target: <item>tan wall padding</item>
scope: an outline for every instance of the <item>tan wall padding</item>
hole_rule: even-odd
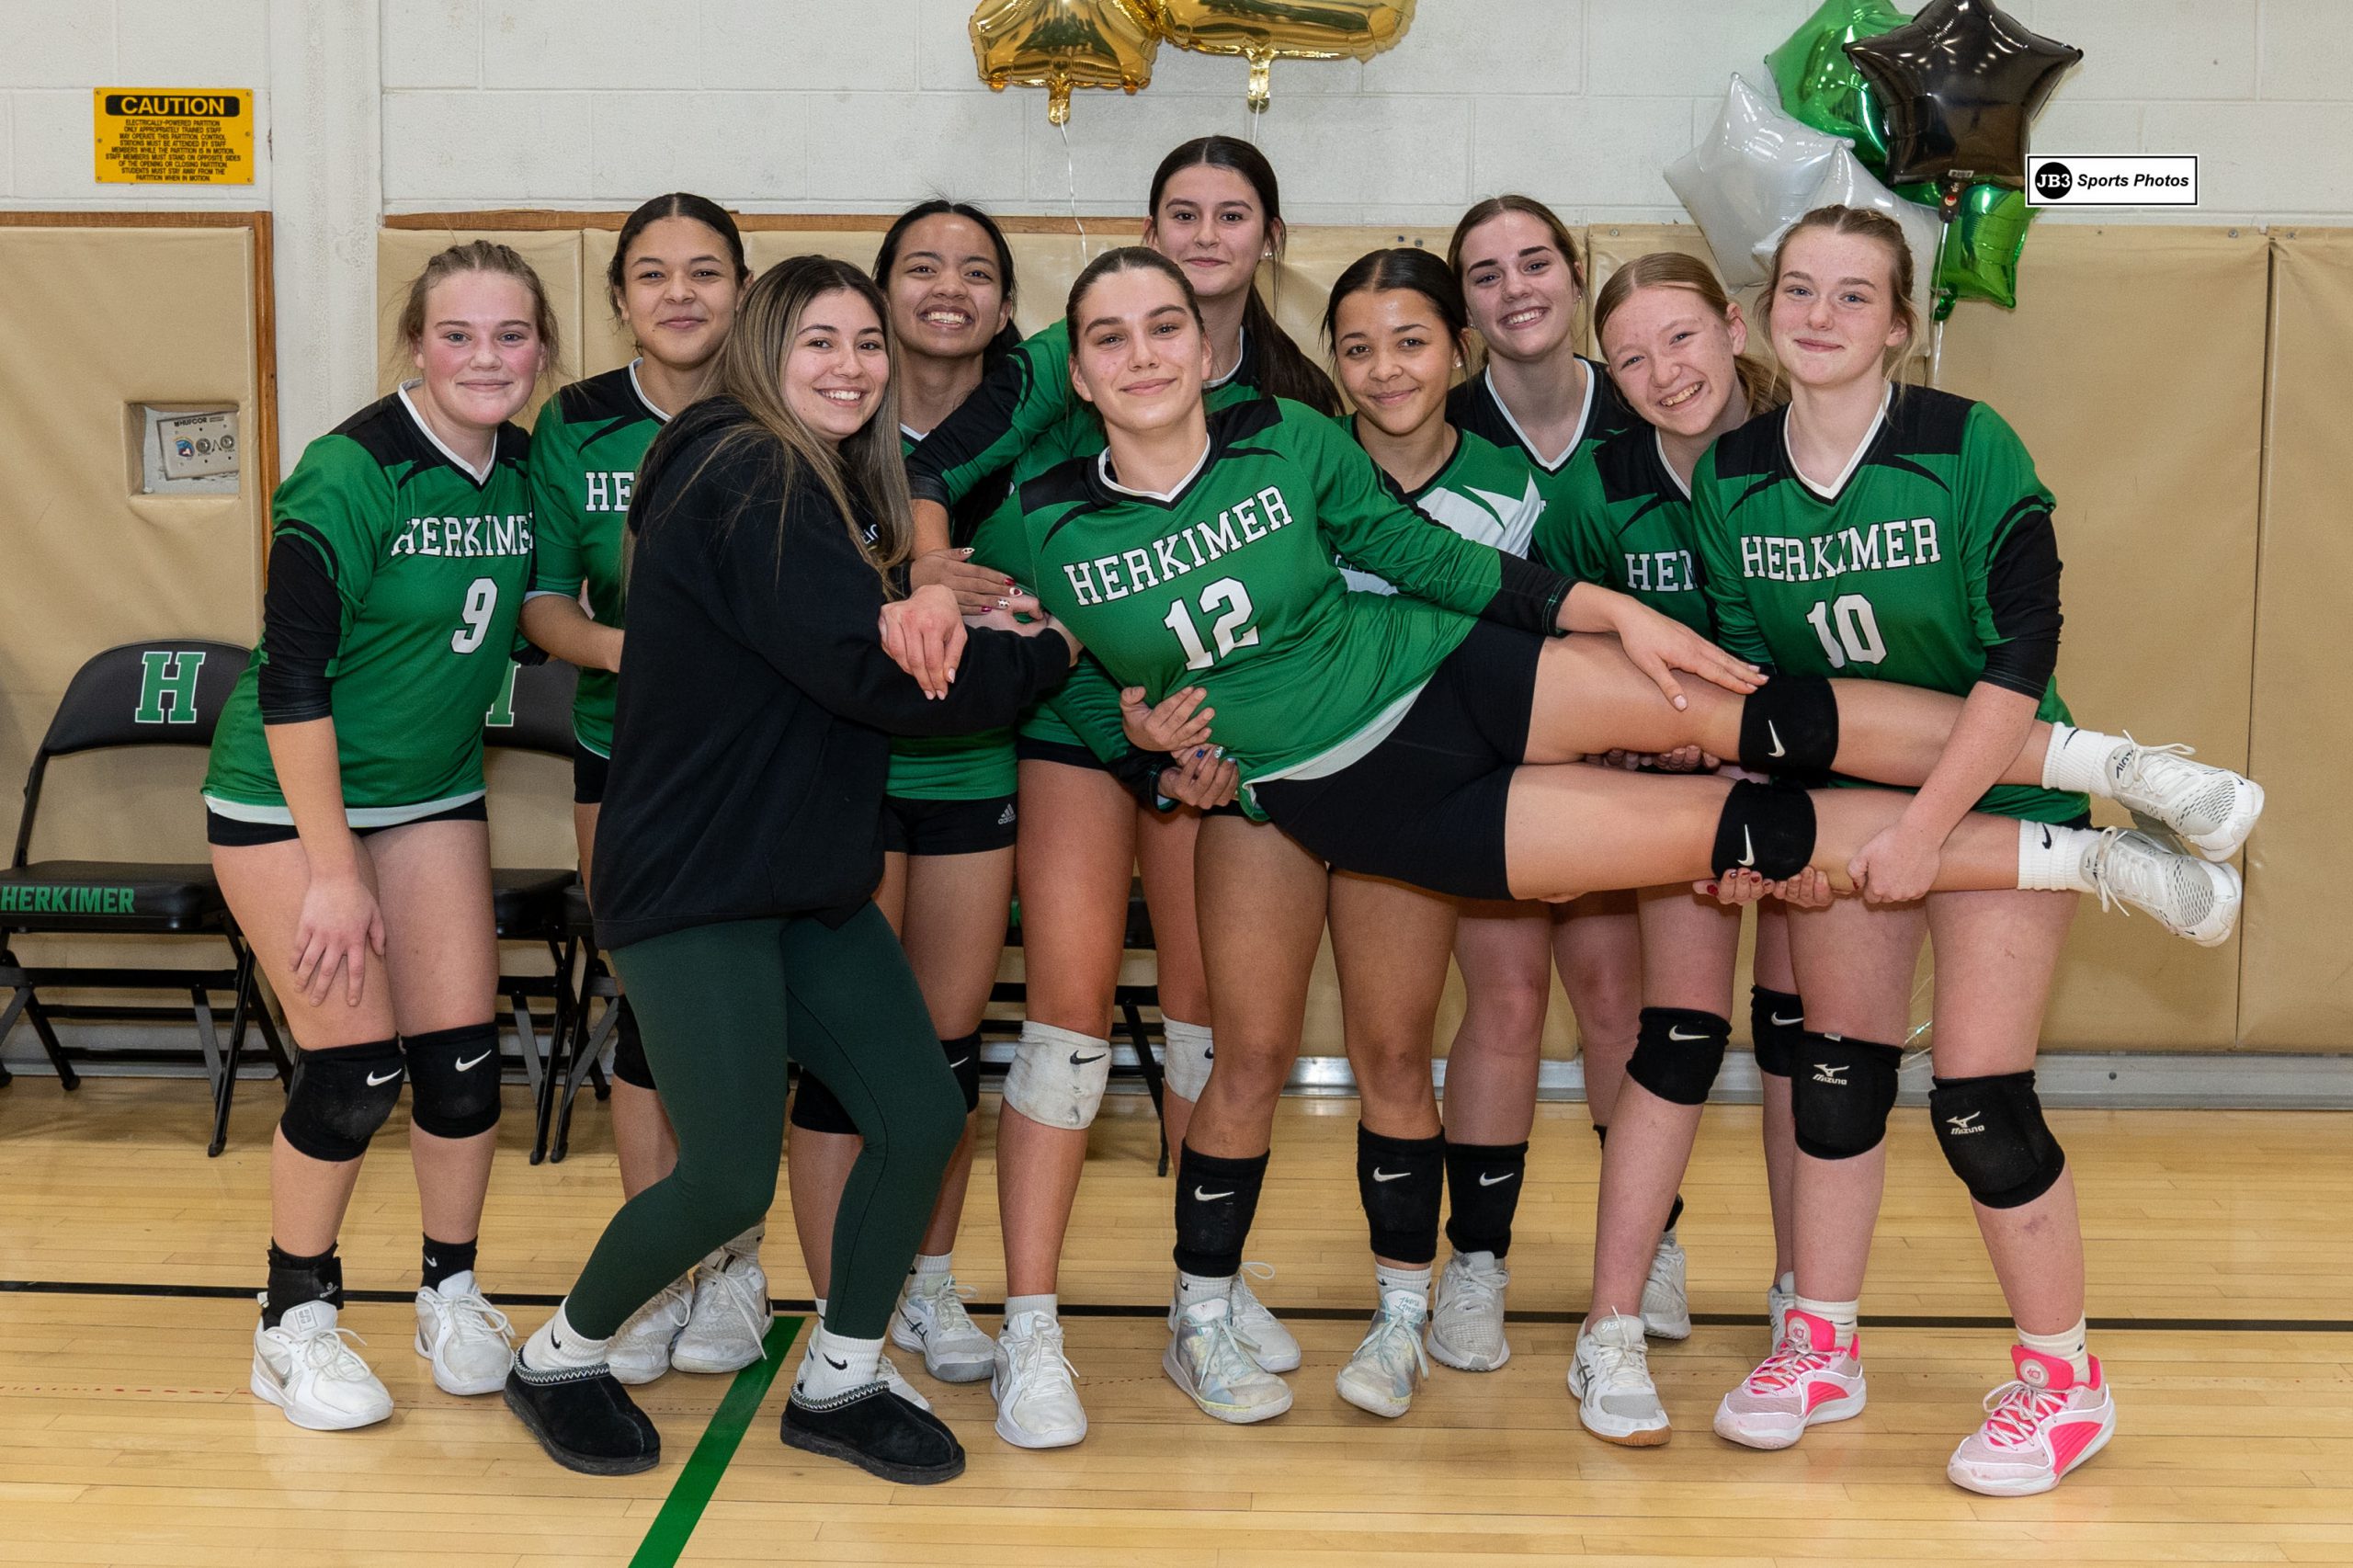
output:
[[[251,232],[242,228],[0,228],[0,268],[14,281],[0,296],[0,342],[6,343],[7,370],[0,379],[0,430],[6,431],[6,483],[0,485],[0,785],[11,805],[0,819],[12,833],[17,789],[68,681],[86,658],[114,644],[153,637],[191,636],[250,644],[259,625],[260,529],[257,475],[247,473],[238,494],[141,496],[128,448],[126,407],[133,403],[235,404],[249,451],[256,427]],[[176,748],[90,753],[51,765],[32,848],[36,857],[201,860],[206,856],[199,797],[204,752]],[[217,962],[217,948],[192,961],[189,945],[22,940],[18,955],[32,962]]]
[[[2242,936],[2240,1032],[2249,1048],[2344,1051],[2353,1044],[2353,919],[2343,896],[2353,869],[2353,837],[2343,819],[2345,780],[2353,774],[2353,699],[2347,692],[2346,590],[2353,579],[2353,517],[2348,517],[2345,478],[2347,411],[2353,409],[2353,232],[2275,233],[2268,446],[2257,597],[2252,756],[2268,792],[2268,813],[2249,847],[2250,893]]]

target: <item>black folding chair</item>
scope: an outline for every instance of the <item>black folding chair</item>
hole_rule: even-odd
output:
[[[558,1070],[577,1001],[573,976],[579,948],[567,919],[567,899],[577,889],[577,873],[569,868],[511,869],[493,867],[494,923],[499,940],[544,944],[552,963],[550,975],[501,973],[498,989],[507,1004],[535,1112],[533,1164],[547,1142],[548,1083]],[[530,752],[570,759],[573,754],[572,712],[578,672],[570,664],[551,660],[542,663],[510,665],[510,680],[484,721],[484,746]],[[531,1008],[534,999],[550,1002],[552,1017],[544,1046]]]
[[[143,746],[210,746],[219,717],[249,656],[248,649],[223,642],[181,640],[124,644],[93,656],[74,676],[30,765],[10,865],[0,876],[0,984],[8,996],[0,1012],[0,1040],[21,1017],[32,1026],[66,1091],[79,1087],[75,1059],[172,1060],[181,1053],[65,1046],[52,1027],[55,1020],[83,1018],[139,1021],[191,1019],[214,1101],[209,1156],[221,1153],[249,1022],[257,1026],[281,1079],[290,1078],[290,1065],[266,1007],[257,1005],[254,956],[233,921],[210,864],[83,860],[28,860],[31,837],[50,760],[99,749]],[[77,936],[95,934],[210,937],[225,942],[233,964],[227,970],[23,965],[7,945],[13,935]],[[188,1008],[127,1004],[57,1004],[42,1000],[42,988],[82,990],[187,990]],[[210,997],[216,991],[233,997],[228,1046],[222,1048]]]

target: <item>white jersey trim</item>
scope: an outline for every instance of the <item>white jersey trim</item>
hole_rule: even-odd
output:
[[[1660,465],[1677,487],[1684,500],[1690,501],[1693,494],[1689,484],[1677,470],[1665,449],[1663,430],[1654,426],[1654,449]]]
[[[631,360],[627,368],[630,383],[633,393],[644,408],[660,423],[667,424],[672,415],[654,403],[645,392],[639,378],[638,368],[642,361],[642,356]]]
[[[396,826],[462,806],[484,797],[487,790],[476,790],[446,798],[415,804],[381,807],[346,807],[347,824],[354,829]],[[202,796],[209,809],[223,818],[242,822],[291,826],[295,822],[290,806],[236,802],[206,793]]]
[[[493,432],[492,456],[490,462],[479,469],[468,462],[440,439],[425,420],[411,398],[411,390],[421,384],[422,378],[415,378],[401,383],[397,394],[404,407],[427,441],[462,472],[471,477],[478,487],[487,483],[495,466],[496,455],[496,431]]]
[[[1427,676],[1387,706],[1367,724],[1323,752],[1289,766],[1257,776],[1248,786],[1256,804],[1255,789],[1257,784],[1282,779],[1312,779],[1330,777],[1358,762],[1383,743],[1400,726],[1428,683]]]
[[[1237,355],[1233,368],[1223,375],[1203,381],[1204,392],[1221,388],[1231,382],[1238,376],[1246,358],[1248,347],[1246,328],[1237,330]]]
[[[1183,494],[1203,471],[1209,460],[1213,442],[1206,440],[1201,453],[1190,470],[1167,492],[1156,492],[1126,486],[1113,477],[1110,463],[1110,453],[1108,446],[1097,457],[1098,475],[1108,487],[1122,494],[1168,504]]]
[[[1518,420],[1493,381],[1492,365],[1482,372],[1489,394],[1520,444],[1549,472],[1557,472],[1574,454],[1584,440],[1591,421],[1597,396],[1597,379],[1600,373],[1593,364],[1577,356],[1578,361],[1584,370],[1585,396],[1578,418],[1568,445],[1558,456],[1547,460]]]
[[[1892,398],[1894,384],[1891,381],[1884,390],[1880,408],[1861,439],[1836,477],[1827,488],[1815,483],[1801,468],[1790,441],[1789,419],[1783,421],[1784,448],[1791,471],[1807,489],[1818,498],[1826,502],[1835,502],[1840,495],[1883,426]]]

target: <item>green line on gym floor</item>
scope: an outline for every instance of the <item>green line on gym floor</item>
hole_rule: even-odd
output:
[[[775,1317],[765,1337],[763,1358],[737,1373],[631,1561],[629,1568],[674,1568],[779,1370],[804,1320],[799,1317]]]

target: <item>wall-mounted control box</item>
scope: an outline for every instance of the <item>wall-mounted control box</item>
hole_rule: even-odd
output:
[[[235,494],[242,458],[238,415],[234,408],[135,405],[141,450],[141,493],[153,495]]]

